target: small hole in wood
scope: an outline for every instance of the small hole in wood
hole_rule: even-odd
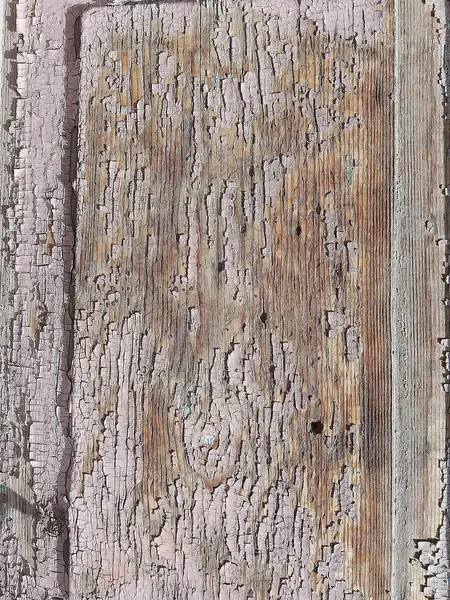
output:
[[[218,271],[220,272],[224,270],[225,268],[225,261],[220,261],[218,264]]]
[[[310,432],[316,434],[322,434],[323,432],[324,426],[322,422],[320,421],[314,421],[310,423]]]
[[[266,324],[267,320],[267,314],[268,313],[264,312],[260,315],[260,319],[263,324]]]

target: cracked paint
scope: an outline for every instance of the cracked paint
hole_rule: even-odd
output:
[[[392,33],[390,4],[382,0],[192,2],[98,6],[86,2],[21,0],[13,7],[17,60],[15,109],[10,128],[14,141],[14,202],[1,213],[7,234],[3,242],[13,274],[9,291],[11,347],[7,357],[9,403],[3,464],[0,563],[8,574],[0,580],[0,595],[8,600],[60,598],[256,599],[277,598],[356,600],[387,597],[389,538],[389,444],[379,443],[389,422],[388,327],[386,273],[369,259],[373,246],[382,265],[388,261],[389,172],[379,155],[391,156]],[[362,539],[366,550],[353,560]],[[367,445],[367,430],[375,441]],[[372,329],[373,312],[379,329]]]

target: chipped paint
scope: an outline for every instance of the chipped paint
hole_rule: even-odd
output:
[[[11,298],[7,358],[8,433],[1,475],[29,510],[5,511],[0,559],[8,574],[0,582],[0,594],[9,600],[68,598],[120,598],[303,598],[344,600],[387,597],[389,552],[389,399],[388,284],[390,188],[392,148],[392,9],[385,0],[172,2],[96,8],[89,2],[21,0],[11,6],[17,58],[15,113],[9,127],[14,138],[14,201],[2,213],[11,280],[5,297]]]

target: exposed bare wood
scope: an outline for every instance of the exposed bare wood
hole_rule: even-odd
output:
[[[446,354],[447,339],[443,301],[446,291],[439,275],[444,273],[448,247],[445,214],[447,148],[444,144],[445,121],[444,102],[447,93],[444,66],[446,15],[444,3],[425,2],[419,5],[408,0],[400,0],[396,5],[396,163],[393,220],[392,300],[393,314],[393,478],[394,527],[393,546],[393,598],[449,598],[447,519],[436,506],[447,510],[448,498],[443,483],[447,478],[446,441],[447,437],[445,392],[449,387],[440,370],[436,366]]]

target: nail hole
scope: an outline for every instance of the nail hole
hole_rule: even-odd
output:
[[[324,426],[322,422],[320,421],[314,421],[310,423],[310,432],[316,434],[322,434],[323,432]]]

